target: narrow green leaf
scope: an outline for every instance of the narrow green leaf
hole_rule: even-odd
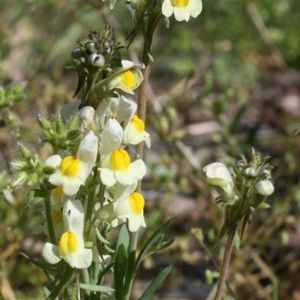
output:
[[[124,223],[121,227],[120,229],[118,238],[117,245],[116,249],[117,249],[122,245],[124,245],[124,247],[127,251],[129,244],[129,235],[126,224]]]
[[[175,216],[166,221],[161,227],[156,230],[144,245],[141,250],[137,258],[136,263],[136,269],[137,269],[139,265],[147,254],[148,254],[155,249],[156,250],[158,250],[160,245],[165,243],[168,244],[165,239],[165,233],[166,231],[170,226],[178,217],[179,216]]]
[[[168,266],[161,271],[156,278],[153,279],[153,280],[143,293],[139,299],[140,300],[152,300],[155,293],[169,274],[172,268],[172,266]]]
[[[126,277],[125,275],[127,271],[127,259],[128,259],[126,250],[124,244],[121,244],[118,249],[117,252],[114,267],[114,282],[116,294],[116,299],[121,299],[121,298],[123,291],[124,284]]]
[[[81,283],[80,284],[80,288],[86,290],[96,292],[106,293],[110,293],[114,292],[114,289],[110,287],[106,286],[96,285],[92,285]]]

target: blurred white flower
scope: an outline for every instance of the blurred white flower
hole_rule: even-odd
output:
[[[141,71],[143,67],[143,65],[136,64],[130,61],[126,60],[122,60],[122,65],[121,69],[116,71],[116,73],[112,75],[111,79],[109,81],[109,88],[112,89],[118,89],[123,91],[126,93],[130,94],[134,94],[134,90],[140,85],[143,80],[143,75]]]
[[[92,261],[92,250],[84,247],[83,233],[84,227],[84,216],[83,209],[82,205],[80,201],[74,201],[68,200],[65,204],[63,209],[64,231],[59,240],[58,246],[48,242],[44,246],[42,253],[46,261],[51,264],[56,264],[63,258],[71,267],[80,269],[89,267]]]
[[[214,163],[209,164],[203,168],[204,173],[205,171],[207,182],[212,185],[219,187],[224,190],[224,191],[229,197],[233,195],[233,186],[234,186],[232,177],[230,172],[228,168],[223,164],[218,162],[214,162]]]
[[[75,195],[78,191],[81,185],[83,185],[85,182],[95,164],[97,155],[98,143],[98,139],[91,130],[82,140],[79,146],[78,151],[76,156],[67,156],[62,159],[59,155],[54,155],[48,158],[45,163],[46,165],[56,169],[56,172],[49,177],[49,182],[56,186],[62,186],[63,191],[66,195],[70,196]]]
[[[266,179],[265,180],[261,180],[256,183],[255,188],[258,194],[262,195],[263,196],[267,196],[271,195],[274,191],[274,186],[270,180]]]
[[[191,17],[195,18],[196,17],[201,13],[202,9],[202,1],[200,0],[164,0],[163,4],[162,5],[162,14],[168,18],[173,14],[174,14],[176,20],[179,21],[188,21]]]

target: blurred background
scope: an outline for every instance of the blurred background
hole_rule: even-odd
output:
[[[146,201],[146,219],[150,231],[156,228],[170,216],[181,213],[182,217],[173,225],[171,235],[176,239],[170,248],[146,260],[136,282],[135,288],[137,299],[139,292],[158,271],[171,263],[174,269],[156,299],[206,299],[216,281],[215,275],[224,247],[223,242],[213,243],[222,223],[222,210],[216,204],[211,190],[205,182],[202,167],[209,162],[218,161],[231,164],[243,154],[249,154],[252,147],[272,157],[271,162],[274,166],[274,181],[276,192],[268,201],[271,207],[256,213],[247,229],[239,251],[234,253],[230,274],[228,299],[300,299],[300,172],[300,136],[296,134],[300,127],[300,0],[203,0],[203,12],[198,18],[180,24],[172,18],[168,29],[162,21],[154,39],[152,68],[148,107],[147,126],[152,135],[152,148],[146,151],[146,159],[150,170],[143,184]],[[54,118],[63,105],[70,102],[76,86],[76,74],[67,68],[71,63],[70,53],[78,39],[84,39],[91,30],[101,29],[107,23],[114,28],[117,39],[126,47],[126,38],[132,27],[130,12],[123,1],[119,1],[114,11],[110,11],[107,5],[100,0],[0,0],[0,299],[43,299],[43,283],[47,281],[41,270],[19,254],[24,252],[36,259],[41,259],[40,251],[45,239],[40,229],[43,219],[42,206],[26,207],[27,188],[8,194],[3,190],[11,178],[10,161],[17,157],[16,145],[18,139],[45,158],[49,154],[48,149],[39,145],[38,115]],[[128,51],[124,48],[123,55],[135,61],[140,59],[142,40],[138,37]]]

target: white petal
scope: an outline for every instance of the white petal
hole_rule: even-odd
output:
[[[55,172],[54,174],[50,175],[49,180],[50,183],[56,186],[61,185],[63,185],[64,181],[64,175],[59,171]]]
[[[191,0],[188,6],[188,9],[191,16],[195,18],[201,13],[203,7],[202,2],[201,0]]]
[[[58,155],[54,155],[50,156],[45,162],[45,165],[53,168],[57,168],[60,164],[62,160],[60,156]]]
[[[171,0],[164,0],[164,1],[162,5],[162,14],[168,18],[169,17],[173,14],[174,9],[171,3]]]
[[[60,257],[58,246],[52,244],[48,242],[44,245],[42,252],[42,255],[47,262],[51,264],[55,264],[59,262],[61,259],[61,255]]]
[[[80,269],[88,268],[91,265],[93,256],[92,251],[91,249],[85,249],[83,248],[69,255],[63,257],[64,260],[72,267]]]
[[[117,117],[120,123],[125,123],[125,125],[131,120],[137,109],[137,105],[135,102],[128,99],[121,95],[119,103],[117,107],[116,114],[117,112]]]
[[[84,183],[80,178],[73,177],[71,178],[65,177],[64,180],[63,184],[63,188],[64,194],[68,195],[66,196],[71,196],[75,195],[78,191],[81,185],[85,184]]]
[[[138,231],[141,227],[146,227],[145,220],[144,221],[144,217],[142,214],[137,216],[132,215],[129,217],[128,218],[128,228],[130,232],[134,232]]]
[[[101,154],[106,154],[110,153],[116,149],[120,147],[123,137],[123,130],[120,124],[119,123],[116,119],[109,119],[107,122],[103,131],[101,145]]]
[[[93,167],[95,163],[97,157],[98,143],[98,139],[95,135],[93,131],[90,131],[82,140],[79,146],[78,153],[77,151],[77,156],[81,162],[82,161],[83,161],[89,164]]]
[[[100,124],[101,128],[103,128],[106,115],[110,108],[111,104],[111,99],[107,100],[109,101],[105,101],[105,100],[101,102],[100,103],[97,108],[96,113],[97,116]]]
[[[83,185],[84,183],[90,174],[92,170],[93,166],[92,164],[86,163],[80,160],[79,169],[76,175],[76,178],[80,179],[82,181]]]
[[[84,213],[82,205],[80,201],[78,200],[73,201],[69,200],[64,204],[63,210],[64,222],[64,226],[66,231],[71,231],[75,233],[77,237],[79,247],[83,247],[83,242],[84,218]]]
[[[141,159],[139,159],[131,163],[130,168],[130,172],[135,175],[138,180],[142,179],[146,174],[147,171],[146,166],[143,160]]]
[[[116,179],[114,173],[114,172],[109,169],[105,168],[100,168],[100,177],[103,184],[109,187],[114,185],[116,183]]]
[[[115,171],[115,176],[118,182],[123,185],[131,185],[136,184],[136,183],[138,179],[135,173],[131,172],[131,168],[130,167],[126,170],[122,171]]]
[[[127,60],[122,60],[121,62],[123,69],[129,69],[135,66],[135,63],[131,61]]]
[[[185,7],[175,7],[174,10],[174,15],[176,20],[180,22],[181,21],[188,21],[190,17],[190,14],[187,8]]]

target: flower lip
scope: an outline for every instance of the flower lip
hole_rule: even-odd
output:
[[[185,7],[189,4],[190,0],[171,0],[172,5],[175,7]]]
[[[61,255],[68,255],[73,253],[77,250],[78,246],[78,239],[75,233],[71,231],[67,231],[62,234],[62,235],[59,242],[59,248]]]
[[[136,215],[138,215],[142,213],[144,208],[145,201],[143,195],[137,192],[135,192],[129,196],[129,203],[132,210]]]
[[[136,84],[136,80],[134,72],[131,70],[127,70],[123,72],[122,72],[121,76],[121,80],[123,84],[125,84],[128,88],[132,89],[134,88]]]
[[[135,114],[132,119],[131,122],[131,124],[138,130],[136,131],[143,132],[145,128],[145,125],[142,119],[141,119]]]
[[[117,149],[113,151],[111,156],[110,159],[110,164],[111,166],[114,170],[123,171],[128,169],[130,165],[131,161],[130,157],[127,151],[123,149]]]
[[[79,159],[78,159],[74,156],[66,156],[61,162],[59,168],[63,175],[70,177],[75,177],[73,176],[77,175],[79,169],[80,163]]]

